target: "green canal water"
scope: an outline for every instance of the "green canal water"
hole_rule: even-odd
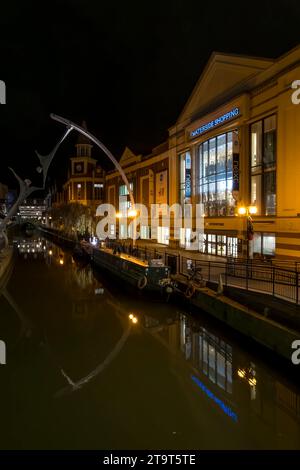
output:
[[[37,238],[14,240],[18,253],[12,274],[0,297],[0,339],[5,341],[7,349],[6,365],[0,365],[1,423],[0,432],[0,448],[5,449],[269,449],[300,449],[300,388],[274,366],[264,361],[259,353],[252,352],[219,325],[200,313],[192,315],[179,306],[136,296],[126,290],[126,286],[110,281],[107,276],[73,260],[71,254],[43,239]]]

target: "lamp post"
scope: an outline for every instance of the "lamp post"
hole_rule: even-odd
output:
[[[246,226],[247,248],[247,260],[249,257],[249,243],[253,241],[254,232],[252,220],[252,215],[255,215],[257,212],[257,207],[253,205],[247,206],[243,206],[243,205],[238,207],[238,215],[246,218]],[[251,259],[253,256],[253,252],[251,249]]]

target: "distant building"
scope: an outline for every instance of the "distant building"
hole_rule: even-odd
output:
[[[104,191],[104,182],[105,174],[102,168],[92,156],[92,148],[93,146],[87,138],[81,134],[80,134],[77,141],[76,148],[76,156],[70,158],[70,167],[68,173],[68,178],[63,187],[62,191],[60,192],[55,191],[52,195],[52,204],[57,205],[64,203],[75,203],[75,202],[95,208],[103,201]],[[81,125],[86,128],[85,122]]]
[[[20,221],[30,220],[32,221],[41,220],[45,213],[47,207],[46,200],[42,199],[27,199],[19,206],[19,210],[18,214],[20,217]]]
[[[0,215],[5,215],[7,212],[7,203],[8,187],[5,185],[1,183],[0,184]]]

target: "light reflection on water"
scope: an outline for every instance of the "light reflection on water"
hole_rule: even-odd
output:
[[[106,276],[74,261],[71,255],[44,239],[34,238],[15,241],[19,253],[14,272],[5,290],[13,301],[9,302],[3,294],[0,300],[0,313],[1,339],[6,341],[8,352],[7,365],[0,370],[2,403],[8,404],[2,412],[1,448],[175,448],[213,449],[220,448],[300,448],[300,390],[281,374],[247,351],[206,317],[190,315],[175,306],[149,301],[126,292],[126,286],[108,280]],[[133,316],[138,319],[135,325],[129,318]]]

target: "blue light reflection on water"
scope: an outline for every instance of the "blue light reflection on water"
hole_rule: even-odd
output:
[[[211,399],[221,408],[223,412],[231,418],[234,422],[238,422],[238,417],[236,413],[229,407],[222,402],[219,398],[214,395],[214,393],[209,390],[200,380],[200,379],[193,375],[191,377],[195,384]]]

